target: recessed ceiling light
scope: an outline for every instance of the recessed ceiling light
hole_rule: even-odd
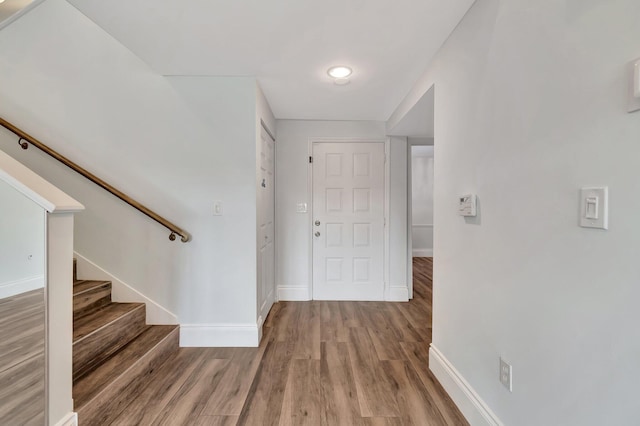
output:
[[[350,80],[347,78],[338,78],[334,79],[334,84],[339,85],[346,85],[350,83]]]
[[[343,79],[349,77],[352,73],[352,69],[348,67],[344,66],[335,66],[328,69],[328,75],[334,78],[339,79]]]

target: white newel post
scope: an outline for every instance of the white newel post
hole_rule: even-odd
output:
[[[73,223],[74,215],[71,211],[46,213],[46,281],[47,303],[47,350],[48,354],[47,361],[48,380],[47,387],[48,425],[61,425],[76,424],[73,412],[72,387],[72,339],[73,317],[72,265],[73,253]]]

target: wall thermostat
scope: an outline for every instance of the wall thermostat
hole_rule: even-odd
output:
[[[459,216],[472,217],[476,216],[476,194],[468,194],[459,197],[459,203],[458,212]]]

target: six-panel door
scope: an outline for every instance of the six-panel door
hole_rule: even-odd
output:
[[[384,300],[383,262],[384,248],[384,143],[378,143],[324,142],[313,144],[313,224],[312,228],[313,250],[313,298],[317,300]]]

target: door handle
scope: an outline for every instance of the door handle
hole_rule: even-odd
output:
[[[315,221],[315,226],[320,226],[321,222],[318,220]]]
[[[318,237],[321,235],[320,232],[315,232],[315,236]]]

